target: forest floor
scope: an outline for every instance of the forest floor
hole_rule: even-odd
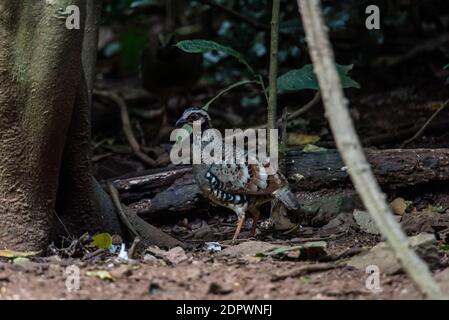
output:
[[[322,271],[307,271],[300,275],[282,276],[305,266],[318,265],[328,267],[329,263],[316,263],[308,261],[280,260],[272,258],[258,258],[245,253],[263,249],[267,242],[250,242],[244,249],[239,245],[227,249],[235,249],[230,255],[221,253],[194,252],[178,253],[176,257],[159,258],[146,256],[142,259],[125,262],[106,256],[96,261],[48,258],[18,263],[9,263],[5,262],[0,264],[0,299],[149,299],[415,299],[421,297],[405,275],[380,275],[380,291],[372,291],[366,288],[365,283],[369,275],[363,270],[341,266]],[[373,242],[362,235],[360,240],[353,236],[343,239],[328,242],[329,248],[328,253],[338,254],[348,249],[348,244],[352,247]],[[75,264],[80,267],[79,290],[69,291],[66,284],[68,278],[67,265]],[[100,270],[105,278],[100,279]]]
[[[168,219],[155,219],[151,223],[189,246],[184,249],[178,248],[167,251],[152,247],[140,249],[135,259],[119,260],[117,254],[86,247],[77,248],[78,252],[67,253],[66,249],[50,248],[48,257],[31,257],[19,259],[0,258],[0,299],[247,299],[410,299],[422,297],[385,248],[366,262],[379,263],[380,275],[379,290],[368,289],[367,280],[370,275],[357,259],[369,255],[381,240],[380,236],[353,222],[353,208],[336,211],[320,226],[307,226],[286,234],[259,233],[257,239],[241,240],[235,243],[230,243],[235,224],[235,216],[210,206],[207,213],[170,215]],[[405,138],[395,134],[405,129],[418,129],[435,112],[437,104],[447,98],[447,94],[436,87],[422,85],[397,89],[377,94],[357,94],[350,96],[351,112],[362,139],[375,138],[370,147],[383,149],[398,148]],[[449,228],[449,193],[447,188],[420,186],[419,193],[414,186],[409,190],[386,190],[390,202],[402,196],[408,208],[398,215],[398,220],[404,220],[405,216],[420,219],[408,219],[408,236],[433,234],[434,240],[425,239],[419,253],[431,264],[435,276],[449,295],[448,240],[446,232]],[[96,176],[100,182],[144,170],[144,166],[132,154],[122,134],[116,129],[120,122],[115,109],[100,107],[94,105],[94,159]],[[123,92],[127,92],[130,112],[138,139],[143,146],[147,145],[146,137],[154,136],[155,121],[147,119],[148,114],[134,106],[146,100],[120,82]],[[320,137],[316,144],[332,148],[332,139],[321,109],[317,107],[307,115],[307,121],[294,130]],[[430,127],[427,132],[406,147],[410,148],[449,148],[448,132]],[[227,110],[217,116],[218,123],[245,118],[245,123],[259,121],[262,113],[250,110]],[[319,241],[326,243],[318,249],[300,249],[260,258],[260,253],[279,248]],[[326,195],[345,194],[348,189],[324,190],[313,193],[301,193],[302,198],[314,197],[326,200]],[[79,267],[79,290],[68,290],[73,274],[68,272],[73,264]],[[232,96],[221,99],[224,108],[239,104],[239,97]],[[213,253],[204,248],[208,242],[218,242],[221,251]],[[156,149],[148,143],[147,153],[163,152],[164,148]],[[434,122],[440,122],[448,117],[446,109]],[[247,237],[250,226],[249,220],[240,236]],[[205,101],[204,94],[192,100]],[[157,104],[157,100],[152,98],[152,105]]]

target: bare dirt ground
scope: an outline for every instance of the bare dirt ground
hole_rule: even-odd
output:
[[[66,287],[65,265],[50,263],[27,263],[23,265],[13,265],[5,263],[0,266],[0,300],[21,299],[188,299],[400,299],[419,298],[420,296],[411,286],[409,281],[403,275],[383,277],[381,281],[383,292],[373,293],[365,288],[366,273],[353,269],[338,269],[315,273],[297,278],[289,278],[278,281],[271,281],[272,276],[278,273],[287,272],[305,263],[281,262],[267,260],[248,262],[243,261],[229,262],[212,259],[205,261],[193,259],[175,266],[163,266],[145,263],[132,265],[116,265],[108,264],[83,266],[80,270],[80,290],[69,292]],[[87,270],[108,270],[114,276],[114,280],[103,280],[85,275]]]
[[[398,299],[418,299],[422,298],[405,275],[401,274],[391,275],[381,274],[380,280],[381,292],[374,292],[367,289],[365,283],[369,275],[365,271],[344,265],[346,260],[344,253],[349,257],[358,253],[358,249],[372,245],[376,240],[371,236],[361,234],[355,237],[350,236],[328,241],[325,257],[337,257],[334,262],[322,258],[300,261],[296,255],[285,256],[281,259],[274,257],[255,257],[254,252],[265,250],[271,245],[267,242],[243,241],[235,245],[228,245],[221,253],[211,253],[200,249],[182,251],[179,247],[176,255],[165,255],[166,251],[151,248],[135,260],[121,261],[117,259],[117,255],[104,252],[95,255],[94,250],[80,258],[69,258],[61,259],[55,256],[44,258],[32,258],[28,261],[8,261],[4,259],[0,266],[0,300],[21,299],[208,299]],[[67,269],[71,265],[79,266],[79,290],[68,291],[66,282],[71,284]],[[277,240],[274,246],[293,244]],[[99,271],[106,274],[102,280]],[[302,269],[302,273],[293,273]]]

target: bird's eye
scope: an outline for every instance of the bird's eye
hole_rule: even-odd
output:
[[[197,114],[193,114],[189,117],[191,121],[195,121],[199,119],[199,115]]]

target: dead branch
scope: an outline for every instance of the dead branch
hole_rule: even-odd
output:
[[[420,54],[427,51],[431,51],[439,48],[449,41],[449,33],[444,33],[434,38],[423,41],[425,42],[420,43],[415,47],[411,50],[408,50],[405,54],[396,56],[382,57],[373,62],[375,67],[384,66],[389,67],[393,67],[397,65],[408,61],[409,60],[414,58]]]
[[[201,2],[210,6],[211,7],[222,11],[229,15],[232,18],[242,21],[255,28],[255,29],[268,30],[269,30],[269,26],[258,22],[258,21],[253,20],[241,14],[218,3],[213,0],[200,0]]]
[[[202,197],[193,177],[191,167],[152,169],[139,176],[116,179],[112,182],[121,194],[122,200],[126,202],[142,216],[151,217],[165,211],[177,213],[201,208],[205,203],[201,202]],[[392,149],[390,150],[364,150],[369,162],[380,184],[391,189],[406,188],[416,185],[437,183],[443,181],[449,181],[449,149]],[[291,187],[295,190],[306,191],[313,191],[325,188],[350,187],[349,175],[341,158],[336,150],[330,150],[322,152],[308,153],[293,150],[288,152],[285,159],[286,175],[289,179]],[[143,199],[136,203],[135,199]]]
[[[272,275],[271,280],[273,282],[281,281],[287,278],[297,278],[306,275],[319,272],[327,271],[335,269],[347,267],[343,264],[323,263],[318,264],[304,265],[293,269],[283,273],[277,274]]]
[[[288,120],[291,121],[299,117],[308,111],[312,108],[317,104],[319,103],[321,99],[321,95],[319,91],[318,91],[313,98],[313,99],[299,109],[292,113],[288,116]]]
[[[185,247],[185,244],[163,232],[157,228],[138,217],[135,212],[125,206],[122,205],[120,201],[118,192],[115,188],[112,183],[108,183],[108,188],[111,196],[119,214],[119,216],[123,223],[134,236],[142,240],[145,246],[152,245],[156,245],[160,247],[166,247],[170,248],[178,246]]]
[[[408,246],[407,238],[394,218],[382,192],[366,159],[350,116],[340,79],[336,69],[333,50],[329,40],[328,31],[321,12],[321,4],[319,0],[298,0],[298,4],[315,73],[318,79],[326,112],[334,138],[344,161],[347,165],[351,179],[364,204],[406,271],[415,283],[420,291],[429,298],[436,299],[441,299],[445,298],[439,287],[433,279],[427,265]]]
[[[142,162],[151,167],[154,167],[159,165],[158,161],[152,159],[142,151],[140,145],[135,137],[134,133],[132,129],[131,123],[126,103],[124,99],[120,97],[117,93],[113,92],[106,91],[94,90],[94,94],[98,96],[106,98],[112,100],[120,109],[122,124],[123,131],[134,153]]]
[[[408,139],[401,144],[400,148],[404,148],[405,146],[418,138],[422,135],[429,125],[444,108],[448,105],[449,101],[448,99],[447,101],[442,104],[438,109],[437,111],[433,113],[433,114],[424,124],[418,131],[418,132],[409,139]]]

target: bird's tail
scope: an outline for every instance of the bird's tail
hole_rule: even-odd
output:
[[[299,207],[299,203],[296,197],[293,193],[288,186],[284,186],[273,193],[274,196],[283,203],[288,210],[297,210]]]

